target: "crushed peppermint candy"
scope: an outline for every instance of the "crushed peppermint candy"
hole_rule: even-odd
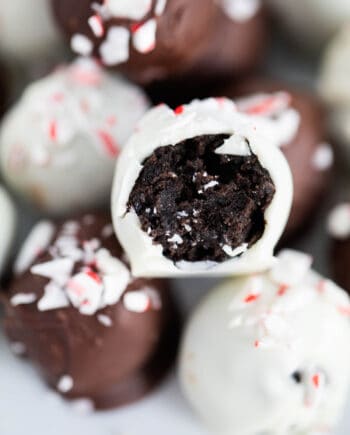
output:
[[[157,16],[161,16],[164,12],[167,4],[167,0],[157,0],[157,2],[155,8],[155,15]]]
[[[141,53],[146,54],[154,50],[156,45],[157,19],[164,14],[167,4],[167,0],[156,0],[153,8],[153,0],[105,0],[103,4],[93,3],[92,8],[95,13],[88,18],[88,23],[93,35],[97,38],[105,38],[99,47],[99,52],[102,62],[108,66],[113,66],[128,61],[130,54],[130,39],[135,50]],[[86,56],[92,53],[93,49],[93,44],[90,39],[81,34],[77,34],[72,37],[71,43],[72,49],[79,54]],[[112,26],[107,29],[108,22],[113,18],[117,18],[135,21],[129,27],[119,26]]]
[[[14,266],[14,270],[15,274],[20,274],[26,271],[30,266],[42,252],[44,252],[49,245],[53,237],[55,231],[55,227],[51,222],[47,221],[41,221],[34,227],[24,243],[16,259]]]
[[[126,28],[119,26],[112,26],[108,31],[107,36],[105,40],[101,45],[99,49],[102,60],[105,65],[109,66],[113,66],[125,62],[129,59],[129,48],[130,32]]]
[[[152,0],[106,0],[105,5],[111,16],[121,18],[125,18],[133,20],[140,20],[146,16],[151,10],[152,6]]]
[[[334,160],[334,153],[332,148],[330,144],[326,143],[321,143],[317,148],[312,158],[312,164],[315,169],[320,171],[324,171],[332,167]]]
[[[151,309],[157,310],[161,309],[161,300],[159,295],[157,291],[151,288],[147,288],[142,290],[136,291],[132,291],[128,292],[124,295],[123,302],[126,309],[132,312],[143,313]]]
[[[81,241],[78,237],[81,225],[75,221],[68,221],[63,225],[52,245],[43,250],[43,253],[48,252],[52,258],[45,262],[34,264],[30,269],[31,273],[48,279],[49,281],[44,288],[44,293],[37,303],[38,311],[45,311],[65,308],[72,305],[83,315],[93,315],[101,309],[119,302],[132,279],[128,268],[118,257],[113,257],[107,249],[103,248],[100,240],[96,238]],[[159,294],[153,289],[147,287],[143,289],[131,292],[124,300],[124,305],[129,306],[131,311],[143,312],[149,309],[160,309],[161,303]],[[12,297],[11,302],[14,306],[33,303],[37,301],[37,296],[33,293],[18,293]],[[98,314],[96,319],[106,327],[112,326],[112,320],[104,314]],[[95,222],[95,216],[87,215],[82,218],[82,225],[89,225]],[[101,229],[101,238],[105,232],[110,234],[113,229],[110,223]],[[50,227],[50,241],[55,230],[54,226]],[[37,241],[36,236],[32,240]]]
[[[281,92],[255,94],[236,100],[238,110],[251,116],[254,121],[256,127],[260,127],[275,146],[281,147],[289,145],[296,136],[300,126],[301,117],[299,112],[292,105],[292,97],[288,92],[280,91]]]
[[[287,92],[281,91],[270,94],[254,94],[254,95],[242,98],[236,101],[237,107],[239,111],[246,113],[250,115],[257,115],[261,116],[272,117],[277,115],[289,108],[291,101],[291,95]]]
[[[145,54],[150,52],[154,50],[156,45],[156,37],[157,23],[155,19],[151,19],[146,22],[137,28],[137,29],[133,34],[132,39],[134,48],[139,52]]]
[[[58,391],[64,394],[65,393],[67,393],[72,390],[74,383],[74,382],[71,376],[67,375],[63,375],[59,380],[56,387]]]
[[[13,306],[23,305],[30,304],[34,303],[37,299],[37,298],[36,294],[32,293],[17,293],[16,295],[12,296],[10,301]]]
[[[350,301],[348,295],[340,291],[331,281],[320,278],[317,274],[311,273],[311,266],[310,257],[299,252],[287,250],[279,255],[277,264],[280,258],[284,266],[277,272],[268,272],[250,277],[247,281],[245,287],[231,301],[228,308],[234,315],[227,326],[231,329],[239,327],[255,327],[257,336],[252,344],[255,348],[268,349],[279,347],[291,350],[296,348],[301,338],[292,326],[296,313],[307,305],[312,305],[318,300],[322,300],[334,308],[334,312],[346,318],[350,317]],[[310,372],[307,396],[307,403],[315,403],[315,393],[312,389],[321,390],[323,385],[322,373],[312,368]],[[290,274],[297,274],[298,268],[301,272],[296,279],[290,279]],[[284,283],[279,283],[283,277]],[[322,291],[319,290],[322,283]]]
[[[81,34],[76,34],[72,36],[71,41],[71,47],[72,51],[82,56],[89,56],[92,54],[93,48],[93,44],[91,40],[86,36]]]
[[[103,325],[106,327],[111,327],[113,324],[112,320],[109,316],[102,314],[98,314],[97,317],[98,321]]]
[[[234,21],[241,22],[245,22],[251,19],[257,14],[261,7],[261,0],[220,0],[222,8],[229,18]]]
[[[66,295],[62,290],[60,286],[58,286],[55,282],[51,281],[45,286],[44,290],[44,294],[38,302],[38,311],[46,311],[51,310],[68,307],[69,305],[69,301]]]
[[[15,133],[7,164],[20,173],[23,164],[27,167],[41,168],[54,167],[59,172],[58,176],[74,172],[74,168],[78,167],[83,143],[87,149],[87,155],[84,164],[100,168],[104,165],[103,176],[107,179],[112,176],[113,164],[137,122],[149,107],[142,90],[119,77],[108,73],[93,58],[79,58],[69,64],[62,65],[50,74],[31,85],[14,110],[13,115],[14,119],[20,119],[21,123],[33,127],[34,135],[29,141],[24,132]],[[52,197],[50,183],[44,190],[45,196]],[[84,170],[78,170],[78,177],[87,177]],[[96,163],[93,164],[96,152]],[[123,27],[122,34],[126,31]],[[103,158],[101,163],[99,156]]]
[[[100,15],[96,14],[89,18],[88,23],[91,29],[96,37],[102,37],[104,34],[104,26],[103,21]]]

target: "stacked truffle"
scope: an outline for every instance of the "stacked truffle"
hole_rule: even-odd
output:
[[[191,316],[183,337],[179,360],[180,384],[190,404],[216,435],[296,435],[333,429],[344,406],[349,384],[350,299],[346,292],[311,270],[311,256],[287,249],[275,257],[275,249],[281,238],[295,235],[307,224],[329,185],[334,152],[327,139],[322,105],[314,97],[279,83],[261,80],[236,82],[239,75],[255,67],[266,43],[266,15],[260,0],[200,0],[166,0],[47,0],[42,10],[47,26],[39,40],[28,38],[28,47],[21,44],[26,34],[10,35],[10,49],[5,37],[0,47],[3,53],[16,52],[16,43],[24,48],[19,57],[42,55],[41,40],[58,40],[48,7],[79,58],[32,84],[5,117],[0,130],[0,166],[6,183],[38,212],[55,216],[41,220],[34,226],[15,259],[0,296],[5,307],[4,327],[13,351],[33,362],[49,387],[70,400],[85,399],[94,410],[116,407],[141,399],[161,381],[175,361],[179,336],[179,314],[171,292],[170,277],[230,277],[228,281],[213,290]],[[153,108],[140,85],[177,84],[212,84],[224,77],[223,97],[210,97],[172,108],[163,103]],[[349,205],[334,211],[329,225],[333,235],[343,240],[335,242],[336,255],[343,254],[336,266],[336,280],[349,291],[348,263],[350,232]],[[0,273],[5,269],[14,228],[14,210],[0,189],[0,206],[3,218],[0,234]],[[12,17],[11,6],[2,11]],[[106,209],[111,205],[112,219]]]

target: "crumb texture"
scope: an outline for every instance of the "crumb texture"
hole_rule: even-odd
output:
[[[222,145],[229,135],[203,135],[186,140],[177,144],[160,147],[143,162],[143,168],[129,197],[128,210],[134,209],[140,220],[142,230],[151,236],[154,242],[163,246],[163,255],[174,262],[185,261],[191,262],[204,261],[222,262],[235,255],[233,251],[245,245],[249,247],[262,237],[265,226],[264,212],[273,199],[275,187],[269,174],[261,165],[255,155],[241,156],[219,154],[214,151]]]

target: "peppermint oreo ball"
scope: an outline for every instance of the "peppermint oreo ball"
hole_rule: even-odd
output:
[[[284,136],[278,145],[288,161],[293,177],[294,193],[291,213],[284,234],[286,238],[296,235],[309,223],[329,190],[334,160],[333,149],[328,140],[326,114],[323,106],[319,100],[313,95],[285,84],[263,79],[253,79],[240,84],[227,87],[221,90],[225,95],[234,98],[240,111],[254,116],[258,122],[271,124],[271,135],[274,129],[284,132]]]
[[[2,272],[3,272],[7,262],[14,235],[16,223],[16,216],[15,212],[14,207],[10,198],[4,188],[0,186],[0,211],[1,217],[0,240],[0,276]]]
[[[288,165],[277,145],[285,133],[283,129],[270,131],[270,126],[249,115],[240,113],[233,102],[224,98],[201,100],[172,110],[163,104],[153,109],[140,121],[138,129],[127,143],[118,161],[112,196],[112,209],[115,228],[120,241],[130,259],[132,272],[136,276],[220,275],[248,273],[268,268],[274,260],[273,251],[283,231],[289,214],[292,197],[292,181]]]
[[[29,62],[46,58],[52,55],[52,51],[56,50],[60,46],[61,38],[51,10],[50,0],[32,0],[28,1],[18,0],[5,1],[1,0],[0,5],[0,55],[7,59],[25,62]]]
[[[333,283],[310,270],[311,257],[294,251],[283,251],[272,269],[265,273],[227,281],[212,291],[192,314],[184,335],[180,356],[180,379],[183,391],[194,410],[216,435],[233,435],[281,434],[296,435],[318,433],[332,433],[344,409],[350,380],[350,344],[350,301],[348,295]]]
[[[139,119],[148,108],[148,101],[141,90],[118,76],[113,76],[105,72],[94,61],[87,59],[79,59],[71,64],[63,65],[50,75],[29,86],[25,91],[22,97],[6,116],[1,126],[0,135],[0,163],[3,175],[9,186],[31,203],[45,212],[63,214],[107,204],[116,160],[122,147],[133,131]]]
[[[85,399],[94,408],[109,408],[126,404],[141,398],[160,382],[175,357],[177,338],[177,321],[167,282],[132,278],[125,256],[114,235],[110,220],[107,215],[91,214],[57,224],[49,221],[41,221],[35,226],[25,242],[14,265],[14,275],[4,296],[5,303],[5,330],[14,351],[22,354],[35,364],[48,385],[68,399]]]
[[[80,55],[94,55],[99,58],[104,65],[110,67],[117,67],[135,81],[145,83],[166,78],[181,73],[187,69],[201,53],[211,37],[212,18],[216,11],[216,7],[213,0],[201,0],[199,5],[198,0],[109,0],[105,1],[77,0],[73,3],[69,0],[52,0],[53,9],[58,23],[70,39],[70,44],[73,51]]]

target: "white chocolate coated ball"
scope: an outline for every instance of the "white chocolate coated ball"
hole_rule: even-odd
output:
[[[148,102],[142,90],[118,76],[114,76],[102,70],[94,61],[87,59],[79,59],[71,64],[60,67],[52,74],[28,87],[19,101],[7,115],[3,121],[0,133],[0,162],[4,177],[12,188],[38,207],[45,211],[56,214],[63,214],[106,204],[109,197],[116,160],[122,147],[133,131],[139,119],[148,108]]]
[[[180,377],[184,393],[194,409],[216,435],[277,435],[308,434],[333,428],[342,412],[349,384],[350,347],[349,298],[345,292],[310,270],[311,258],[295,251],[284,251],[273,269],[269,272],[235,280],[231,279],[212,291],[193,314],[185,331],[180,358]]]

